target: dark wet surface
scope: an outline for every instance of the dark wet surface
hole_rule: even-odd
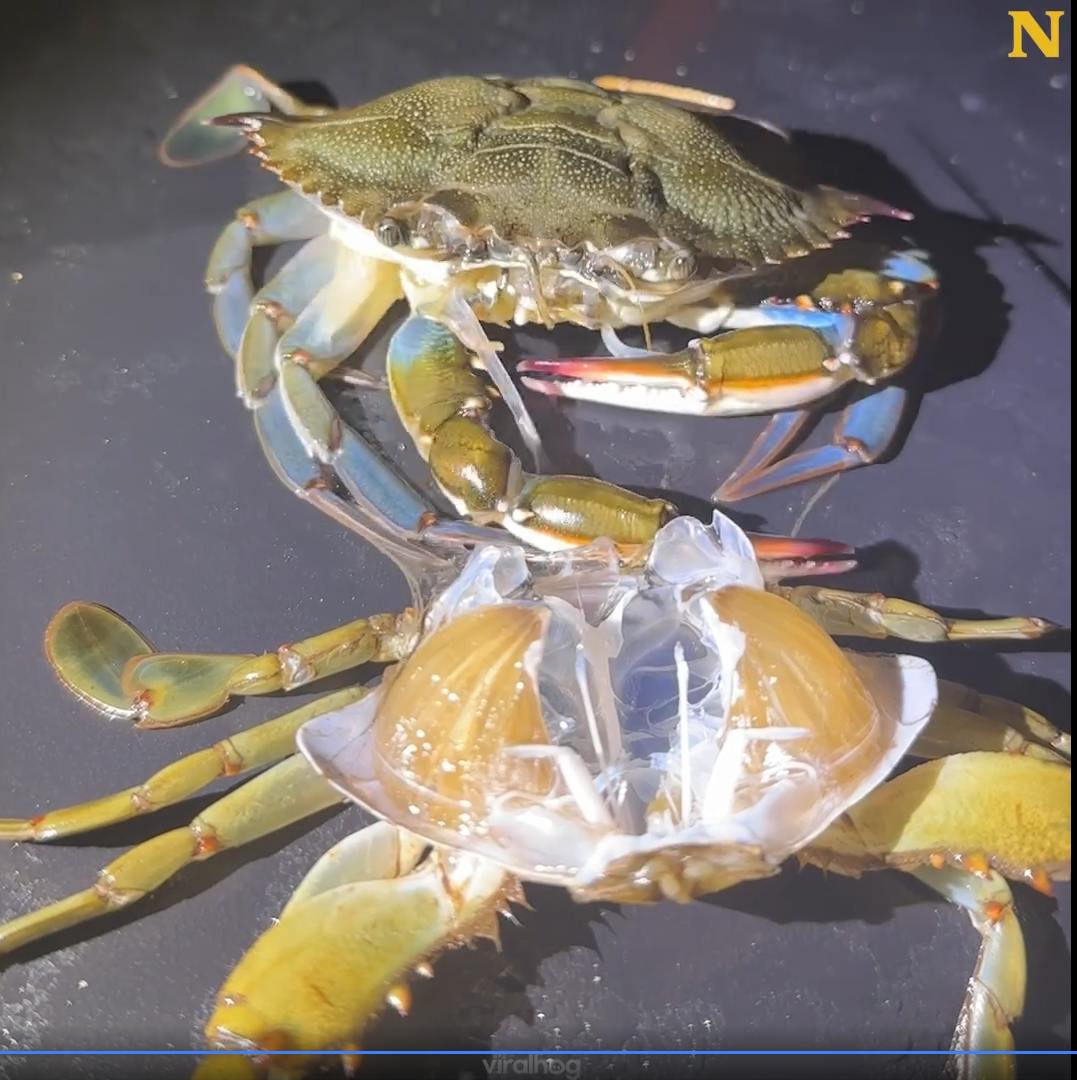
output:
[[[849,582],[958,610],[1035,613],[1069,625],[1069,33],[1060,60],[1010,60],[1007,5],[995,3],[383,4],[45,4],[6,11],[0,95],[0,336],[4,349],[0,434],[0,617],[5,704],[0,754],[1,811],[27,813],[127,786],[174,757],[282,710],[281,699],[257,700],[187,730],[140,734],[81,709],[50,676],[39,641],[50,614],[70,598],[98,599],[132,618],[160,648],[255,651],[406,600],[393,566],[287,494],[267,470],[213,333],[199,277],[211,243],[234,206],[274,186],[248,159],[181,173],[160,168],[154,145],[176,112],[229,64],[243,59],[281,81],[318,81],[347,103],[440,73],[620,73],[689,83],[736,96],[742,108],[792,129],[818,175],[917,211],[912,239],[929,250],[945,282],[939,338],[921,357],[913,384],[925,393],[903,449],[891,463],[845,476],[813,505],[802,528],[867,548],[866,564]],[[594,908],[540,888],[497,954],[487,946],[446,956],[406,1022],[386,1018],[371,1032],[370,1046],[483,1049],[940,1048],[947,1046],[977,943],[967,919],[897,873],[853,881],[794,871],[688,907]],[[355,814],[339,813],[194,868],[134,910],[64,936],[59,952],[36,951],[0,974],[0,1047],[13,1049],[195,1046],[217,985],[320,852],[357,825]],[[698,511],[756,432],[756,421],[688,421],[537,401],[534,412],[557,466],[676,495]],[[75,844],[0,851],[0,918],[81,888],[119,848],[189,819],[203,799]],[[941,674],[1030,704],[1069,727],[1069,637],[1054,648],[953,646],[929,651]],[[1069,888],[1056,904],[1019,890],[1031,964],[1028,1009],[1017,1036],[1024,1049],[1070,1045]],[[764,1074],[774,1061],[652,1058],[649,1075]],[[801,489],[746,504],[744,521],[788,530],[813,492]],[[880,1076],[937,1075],[942,1058],[875,1058]],[[68,1076],[116,1076],[117,1062],[80,1059],[64,1066]],[[835,1075],[835,1062],[781,1060],[783,1073]],[[486,1075],[474,1057],[406,1069]],[[524,354],[554,347],[531,330],[515,344]],[[25,1075],[26,1060],[0,1058],[0,1074]],[[562,351],[594,339],[569,332],[555,342]],[[624,1066],[604,1059],[584,1066],[595,1074]]]

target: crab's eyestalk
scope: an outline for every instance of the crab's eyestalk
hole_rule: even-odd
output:
[[[228,126],[218,126],[213,122],[218,118],[232,114],[255,112],[269,113],[273,108],[290,115],[319,114],[328,110],[305,104],[252,68],[245,65],[236,65],[228,70],[182,113],[162,140],[158,152],[159,161],[171,167],[182,167],[209,163],[239,153],[247,143],[244,131]]]

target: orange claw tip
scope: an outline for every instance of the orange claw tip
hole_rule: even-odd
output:
[[[749,539],[758,558],[765,560],[808,559],[824,557],[849,556],[855,554],[855,548],[840,542],[823,539],[808,539],[753,533],[749,533]]]

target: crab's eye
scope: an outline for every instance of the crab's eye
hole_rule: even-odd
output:
[[[464,261],[473,262],[481,262],[486,260],[490,254],[489,246],[485,241],[475,238],[471,238],[465,243],[463,254]]]
[[[585,259],[581,267],[584,272],[595,281],[611,283],[619,283],[623,282],[625,275],[624,269],[616,263],[605,257],[596,255]]]
[[[689,253],[683,252],[676,255],[670,262],[668,268],[668,273],[670,278],[676,280],[684,280],[690,277],[694,273],[696,265],[695,258]]]
[[[385,218],[376,226],[375,233],[377,240],[383,245],[390,248],[402,246],[408,242],[408,229],[402,222],[391,218]]]

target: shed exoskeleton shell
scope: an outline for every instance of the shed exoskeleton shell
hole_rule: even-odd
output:
[[[425,639],[379,690],[347,710],[349,719],[330,713],[300,731],[300,746],[327,778],[374,813],[430,840],[495,860],[522,878],[567,886],[582,898],[688,900],[743,879],[768,875],[880,782],[901,758],[933,713],[938,695],[931,665],[913,657],[866,657],[841,651],[816,621],[765,589],[748,540],[730,522],[717,519],[718,534],[682,517],[659,532],[644,571],[625,575],[611,546],[604,574],[592,572],[579,600],[563,589],[563,576],[573,580],[571,553],[551,574],[552,596],[542,574],[528,575],[523,550],[493,548],[474,557],[429,619]]]
[[[218,778],[270,766],[204,809],[188,824],[153,837],[110,862],[90,888],[0,925],[0,954],[139,900],[186,866],[315,814],[347,796],[381,817],[326,853],[226,980],[206,1028],[211,1046],[240,1052],[232,1062],[211,1058],[205,1072],[305,1074],[319,1051],[354,1048],[383,1003],[407,1011],[409,973],[427,974],[440,951],[497,932],[497,920],[529,880],[564,885],[579,899],[685,901],[773,871],[789,856],[849,875],[892,866],[913,874],[969,912],[983,939],[954,1043],[960,1050],[1012,1050],[1011,1022],[1023,1011],[1026,960],[1005,874],[1046,892],[1070,875],[1069,738],[1028,709],[939,682],[926,660],[845,653],[824,632],[836,612],[842,632],[883,634],[895,614],[901,627],[946,625],[933,612],[879,598],[867,605],[768,584],[748,537],[720,515],[712,528],[681,518],[661,530],[645,562],[627,566],[611,541],[545,556],[502,544],[481,545],[451,579],[432,580],[421,611],[369,617],[261,655],[161,654],[117,615],[97,605],[68,604],[49,626],[49,658],[68,686],[104,712],[152,726],[198,718],[238,693],[273,693],[377,660],[395,662],[379,687],[349,686],[181,759],[129,790],[25,819],[0,819],[0,837],[51,840],[122,821],[179,802]],[[1021,632],[1021,619],[972,624],[995,633]],[[892,780],[886,777],[905,754],[926,760]]]

